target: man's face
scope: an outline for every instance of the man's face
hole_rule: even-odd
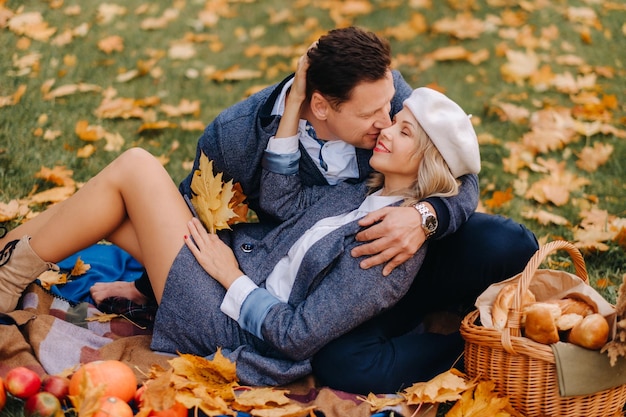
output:
[[[372,82],[362,82],[354,88],[350,99],[340,105],[338,109],[329,108],[325,126],[327,130],[324,140],[342,140],[358,148],[373,149],[381,129],[391,126],[390,114],[391,101],[395,93],[395,89],[391,71],[388,71],[383,79]]]

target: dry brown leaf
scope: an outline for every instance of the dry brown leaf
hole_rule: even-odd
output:
[[[507,397],[499,397],[495,389],[495,383],[492,381],[481,381],[472,389],[465,391],[457,402],[447,413],[445,417],[483,417],[487,416],[500,417],[514,416],[515,417],[523,417],[512,408]]]
[[[180,122],[180,126],[182,130],[189,131],[202,131],[204,130],[206,126],[204,122],[200,120],[184,120]]]
[[[77,150],[76,155],[79,158],[88,158],[92,156],[96,151],[96,147],[95,146],[91,144],[87,144]]]
[[[100,3],[98,7],[96,18],[99,24],[105,25],[113,21],[116,17],[125,15],[127,12],[126,8],[117,4],[111,3]]]
[[[507,50],[506,53],[507,62],[501,67],[501,74],[504,80],[508,82],[512,82],[518,84],[523,84],[524,81],[532,76],[537,71],[539,64],[539,59],[534,51],[523,52],[511,50]]]
[[[81,140],[86,141],[96,141],[102,139],[104,136],[105,131],[103,127],[98,125],[90,125],[87,120],[79,120],[75,126],[75,133]]]
[[[68,185],[64,186],[56,187],[43,191],[30,196],[29,200],[29,204],[34,204],[55,203],[66,200],[68,198],[76,192],[76,187],[72,185]]]
[[[67,273],[57,272],[59,271],[48,270],[39,275],[38,278],[41,284],[41,286],[47,290],[50,290],[53,285],[61,285],[67,283]]]
[[[380,396],[373,393],[369,393],[367,397],[358,396],[357,398],[362,401],[370,405],[370,411],[374,413],[388,407],[393,407],[398,405],[404,402],[405,400],[402,396]]]
[[[517,124],[521,124],[527,122],[530,116],[530,112],[527,108],[509,103],[501,102],[495,102],[493,106],[489,109],[498,115],[501,121],[510,121]]]
[[[73,410],[81,417],[91,417],[100,410],[100,403],[106,389],[106,385],[104,384],[94,385],[91,381],[89,374],[86,371],[85,376],[82,380],[77,394],[71,395],[69,397]]]
[[[466,376],[454,368],[438,375],[426,382],[419,382],[414,384],[401,393],[407,401],[407,405],[426,403],[441,403],[449,401],[455,401],[459,399],[462,393],[472,386],[474,383],[467,380]]]
[[[167,121],[156,121],[154,122],[150,122],[144,123],[137,129],[137,133],[148,131],[161,130],[171,128],[177,128],[178,124]]]
[[[262,409],[254,409],[250,411],[250,414],[255,417],[299,417],[312,416],[311,412],[316,408],[313,406],[307,407],[303,407],[297,404],[292,403],[281,407]]]
[[[595,142],[593,147],[584,147],[578,155],[578,159],[576,162],[577,167],[588,172],[593,172],[597,170],[599,166],[603,165],[608,161],[614,149],[611,144],[604,144],[599,142]]]
[[[495,190],[491,198],[484,201],[485,206],[490,209],[499,208],[505,204],[513,199],[513,195],[512,188],[508,188],[506,191]]]
[[[244,391],[237,396],[233,403],[233,408],[241,411],[248,412],[253,409],[258,408],[270,408],[278,406],[282,406],[287,404],[291,401],[285,394],[289,393],[289,390],[270,388],[272,387],[263,387],[260,388]]]
[[[522,212],[522,217],[529,219],[534,219],[539,223],[543,225],[553,224],[569,226],[570,222],[565,218],[561,216],[548,212],[544,210],[529,210]]]
[[[188,60],[194,57],[197,53],[196,48],[194,44],[190,42],[176,42],[170,46],[168,52],[168,56],[170,59],[181,60]]]
[[[25,84],[21,84],[13,94],[6,96],[0,97],[0,108],[8,106],[12,106],[19,103],[27,88]]]
[[[10,30],[18,35],[22,35],[40,41],[48,41],[51,36],[56,32],[56,28],[49,27],[47,22],[45,22],[40,12],[25,12],[27,13],[17,14],[10,18],[8,22],[8,28]]]
[[[93,322],[106,323],[110,322],[114,319],[122,316],[119,315],[114,313],[105,313],[95,312],[93,316],[84,319],[88,322]]]
[[[198,117],[200,113],[200,100],[194,100],[182,99],[178,106],[174,106],[166,104],[161,105],[159,109],[169,117],[176,117],[184,115],[192,115]]]
[[[121,36],[117,35],[112,35],[104,38],[97,42],[98,49],[99,49],[107,54],[111,54],[113,52],[122,52],[124,49],[124,40]]]
[[[88,92],[97,92],[101,91],[101,87],[97,85],[84,83],[80,83],[78,84],[68,84],[57,88],[47,93],[44,93],[43,100],[52,100],[57,98],[79,93]]]
[[[120,134],[116,132],[116,133],[105,132],[104,137],[106,144],[103,149],[110,152],[117,152],[121,150],[125,142],[124,138]]]
[[[76,261],[70,273],[73,276],[79,276],[85,274],[91,268],[90,264],[86,264],[79,256]]]
[[[73,170],[66,169],[66,166],[56,166],[51,169],[43,167],[36,173],[34,175],[35,178],[39,178],[52,183],[59,186],[74,186],[75,182],[73,178]]]
[[[434,22],[432,29],[434,33],[445,33],[459,39],[478,39],[485,30],[485,25],[483,21],[474,17],[471,13],[463,13],[458,15],[453,19],[447,17]]]
[[[455,46],[451,46],[443,47],[439,48],[432,52],[427,55],[427,58],[437,61],[463,60],[467,59],[472,55],[469,51],[462,46],[457,45]]]
[[[233,81],[248,80],[262,77],[262,72],[257,70],[245,69],[241,69],[238,64],[234,66],[225,70],[218,70],[212,73],[209,77],[211,79],[218,82],[228,82]]]
[[[12,220],[16,218],[20,215],[20,205],[17,200],[12,200],[8,203],[4,203],[0,202],[0,222],[6,222]]]

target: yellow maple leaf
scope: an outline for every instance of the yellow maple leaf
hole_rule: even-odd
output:
[[[509,416],[520,417],[522,416],[512,408],[507,397],[499,397],[495,391],[495,383],[492,381],[481,381],[472,389],[465,391],[457,402],[447,413],[445,417],[482,417],[486,416],[505,417]]]
[[[247,206],[242,203],[245,198],[238,184],[233,185],[232,179],[225,184],[222,180],[222,173],[213,176],[213,162],[208,159],[205,154],[202,154],[199,163],[199,168],[194,173],[191,184],[191,189],[194,194],[191,199],[192,204],[197,213],[199,218],[210,233],[215,233],[216,230],[226,229],[230,229],[230,224],[235,221],[246,221],[242,216],[242,211],[247,212]],[[245,209],[241,208],[245,205]],[[234,208],[238,208],[236,212]]]
[[[357,399],[369,404],[371,412],[376,412],[388,407],[392,407],[401,404],[404,400],[404,398],[400,396],[379,396],[373,393],[369,393],[367,397],[358,396]]]
[[[407,404],[436,403],[440,403],[457,400],[461,397],[461,393],[465,391],[474,384],[467,380],[464,374],[455,369],[451,369],[438,375],[426,382],[419,382],[406,389],[402,394],[407,399]]]
[[[286,390],[276,389],[267,387],[244,391],[238,395],[233,405],[233,408],[241,411],[248,412],[255,408],[264,408],[280,406],[288,404],[291,400],[285,395],[290,391]]]
[[[71,274],[73,276],[79,276],[84,274],[91,268],[90,264],[86,264],[80,257],[78,257],[73,268],[72,267]]]
[[[51,270],[49,270],[42,273],[38,278],[41,284],[41,286],[47,290],[51,289],[52,285],[58,285],[67,283],[67,274]]]

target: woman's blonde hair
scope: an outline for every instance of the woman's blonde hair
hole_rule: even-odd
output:
[[[397,195],[402,195],[405,199],[401,206],[410,206],[428,197],[448,197],[458,194],[460,181],[453,176],[447,164],[442,155],[423,129],[420,128],[417,137],[417,146],[414,155],[422,154],[418,169],[417,176],[411,187],[393,192]],[[384,175],[378,172],[373,172],[367,184],[372,192],[380,188],[384,185]]]

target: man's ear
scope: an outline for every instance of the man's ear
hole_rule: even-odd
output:
[[[316,91],[312,95],[310,105],[311,110],[313,114],[317,119],[322,120],[326,120],[330,106],[330,104],[323,95]]]

